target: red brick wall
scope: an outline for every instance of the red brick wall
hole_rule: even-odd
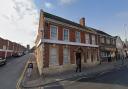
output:
[[[106,37],[104,37],[104,44],[107,44],[106,39]]]
[[[92,34],[89,34],[90,40],[90,44],[92,44]]]
[[[59,45],[59,52],[58,50],[59,54],[58,52],[59,56],[59,65],[62,65],[63,63],[63,45]]]
[[[45,23],[44,34],[44,38],[46,39],[50,39],[50,23]]]
[[[13,44],[10,40],[9,43],[9,50],[13,50]]]
[[[97,35],[95,35],[95,39],[97,45],[98,42]]]
[[[81,31],[81,43],[85,43],[85,32]]]
[[[58,40],[63,40],[63,27],[62,26],[58,26]]]
[[[75,64],[75,60],[74,49],[77,47],[75,46],[70,46],[70,58],[71,64]]]
[[[8,40],[3,40],[2,44],[3,43],[4,46],[5,44],[6,48],[7,50]]]
[[[100,45],[101,43],[100,38],[101,40],[100,35],[97,36],[98,43],[96,44]]]
[[[3,40],[4,39],[0,38],[0,49],[3,49]]]
[[[75,30],[71,29],[69,31],[70,36],[69,34],[69,38],[71,42],[75,42]]]

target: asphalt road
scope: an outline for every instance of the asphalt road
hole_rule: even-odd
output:
[[[63,81],[59,82],[49,85],[48,85],[41,89],[128,89],[128,67],[121,67],[123,68],[113,70],[113,71],[103,74],[100,76],[98,76],[94,78],[88,78],[83,76],[83,77],[76,78]]]
[[[8,59],[7,64],[3,66],[0,66],[0,89],[16,89],[16,84],[24,68],[25,64],[29,58],[30,54],[26,54],[28,55],[25,55],[21,57],[17,57]]]

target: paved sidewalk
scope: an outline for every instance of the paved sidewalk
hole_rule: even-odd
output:
[[[117,62],[103,63],[102,64],[92,67],[83,69],[81,73],[77,73],[74,71],[75,72],[71,71],[68,71],[63,73],[59,73],[55,75],[47,76],[39,76],[39,73],[38,72],[36,63],[34,57],[32,57],[32,62],[34,63],[34,67],[32,73],[30,77],[26,77],[26,76],[24,77],[22,85],[25,89],[29,89],[29,88],[41,86],[49,84],[55,82],[60,81],[71,78],[76,77],[83,76],[87,76],[87,77],[92,75],[94,74],[103,73],[107,71],[114,70],[112,69],[118,68],[122,66],[122,62],[121,60],[115,61]],[[123,67],[124,66],[128,64],[128,60],[125,60]]]

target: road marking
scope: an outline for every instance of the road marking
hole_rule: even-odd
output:
[[[50,85],[52,86],[49,85],[48,87],[48,85],[41,88],[41,89],[44,88],[57,87],[61,86],[64,85],[62,86],[66,85],[70,85],[74,83],[79,80],[83,79],[84,78],[89,78],[87,77],[83,77],[79,78],[75,80],[70,82],[70,81],[66,80],[65,82],[69,82],[68,84],[60,83],[60,85],[55,85],[57,84],[54,85]],[[64,82],[63,80],[62,82]]]
[[[27,65],[29,61],[31,56],[29,56],[29,58],[25,65],[25,66],[22,73],[21,74],[21,75],[16,85],[16,89],[21,89],[20,86],[22,80],[24,76],[25,72],[27,68]]]

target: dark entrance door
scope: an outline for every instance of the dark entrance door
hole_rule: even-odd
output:
[[[81,64],[81,53],[76,53],[76,64],[78,59]]]
[[[76,72],[78,71],[81,72],[81,53],[76,53],[76,67],[77,65]]]

